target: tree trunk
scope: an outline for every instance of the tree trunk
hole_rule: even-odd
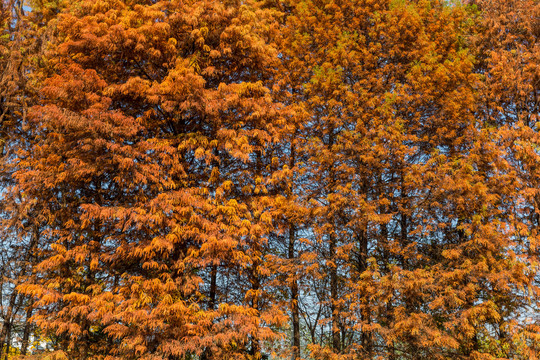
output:
[[[17,298],[17,293],[14,289],[11,295],[6,314],[4,318],[4,323],[2,328],[2,332],[0,334],[0,356],[4,354],[4,348],[5,350],[5,359],[7,359],[11,342],[11,333],[13,322],[13,314]]]
[[[290,302],[292,318],[292,327],[293,331],[292,342],[292,360],[300,359],[300,318],[298,300],[299,302],[299,297],[298,282],[296,278],[296,271],[292,282],[290,288],[291,297]],[[295,251],[294,247],[296,234],[294,225],[290,225],[289,230],[289,239],[288,256],[289,260],[293,260],[295,257]]]
[[[332,347],[335,352],[341,352],[340,346],[341,347],[339,323],[339,314],[337,306],[338,296],[338,279],[336,257],[336,242],[335,238],[331,235],[330,242],[330,258],[334,263],[330,270],[330,289],[332,320]]]
[[[31,331],[31,324],[30,319],[32,315],[32,306],[30,305],[27,309],[26,314],[22,340],[21,347],[21,355],[26,355],[28,350],[30,333]]]

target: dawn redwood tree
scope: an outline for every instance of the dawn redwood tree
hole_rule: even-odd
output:
[[[30,114],[31,133],[38,141],[34,147],[20,156],[16,176],[22,195],[33,200],[47,220],[46,243],[35,283],[23,285],[20,291],[37,299],[35,322],[70,359],[178,359],[194,355],[208,359],[229,356],[260,358],[264,342],[275,339],[275,326],[281,326],[285,318],[268,298],[265,281],[270,277],[265,260],[266,235],[273,221],[269,210],[273,201],[264,186],[269,172],[266,162],[266,148],[277,139],[281,116],[265,83],[277,66],[277,54],[269,40],[275,31],[273,13],[256,2],[83,0],[70,3],[51,25],[55,33],[48,50],[40,103]]]
[[[538,124],[540,109],[540,50],[538,41],[540,34],[540,2],[532,0],[519,1],[513,0],[493,1],[492,0],[470,1],[476,16],[476,25],[472,43],[477,61],[476,69],[483,81],[479,90],[478,115],[483,121],[485,129],[497,146],[500,172],[504,174],[504,179],[497,184],[501,214],[498,219],[506,229],[508,242],[503,245],[509,262],[525,267],[519,272],[514,271],[510,274],[500,269],[492,271],[497,283],[506,285],[493,286],[491,298],[498,314],[491,327],[496,330],[484,338],[481,345],[495,356],[524,359],[539,357],[538,319],[536,315],[538,304],[538,253],[539,199],[539,188]],[[507,291],[511,288],[512,296],[500,296],[501,290]],[[522,281],[507,281],[519,275]]]
[[[13,174],[17,170],[16,159],[21,149],[28,149],[33,140],[26,131],[25,124],[28,107],[36,100],[32,84],[34,63],[40,55],[39,37],[34,16],[39,11],[27,14],[22,0],[0,1],[0,222],[0,314],[1,318],[0,339],[0,355],[3,359],[16,352],[26,354],[29,347],[29,340],[33,327],[29,319],[33,311],[29,297],[17,292],[17,286],[27,281],[33,274],[37,261],[40,226],[44,219],[35,211],[31,210],[31,200],[25,199],[18,190]]]
[[[12,44],[20,42],[20,24],[11,25],[21,20],[17,17],[19,8],[13,2],[3,1],[0,4],[0,82],[3,91],[0,95],[0,128],[1,138],[0,155],[2,159],[2,189],[9,186],[10,177],[5,165],[5,159],[6,143],[10,144],[12,139],[13,123],[18,121],[22,114],[17,102],[17,96],[20,91],[21,83],[20,73],[17,69],[21,62],[21,56],[17,52]],[[13,326],[17,319],[19,309],[17,305],[18,293],[14,290],[17,279],[18,264],[13,259],[14,246],[9,237],[3,234],[0,243],[2,254],[0,258],[0,315],[2,319],[2,325],[0,331],[0,357],[4,357],[4,351],[9,352],[11,345]],[[14,112],[19,111],[19,116]]]
[[[503,311],[493,300],[510,301],[530,280],[530,274],[510,250],[514,243],[500,219],[510,214],[503,212],[499,185],[509,182],[498,148],[482,120],[475,117],[481,77],[474,73],[473,52],[467,49],[475,9],[439,1],[291,1],[284,6],[290,13],[286,22],[290,48],[284,57],[291,64],[285,74],[302,82],[298,92],[290,90],[291,97],[303,102],[308,114],[303,126],[307,141],[302,149],[308,158],[303,165],[311,175],[302,185],[306,199],[311,200],[312,242],[319,266],[315,281],[320,287],[314,296],[325,309],[325,318],[320,323],[321,343],[310,347],[315,357],[360,355],[365,358],[475,358],[495,355],[499,350],[485,344],[495,341],[491,330]]]

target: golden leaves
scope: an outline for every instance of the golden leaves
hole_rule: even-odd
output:
[[[281,14],[258,2],[180,1],[136,2],[82,0],[79,7],[57,18],[59,34],[52,43],[38,107],[31,114],[34,146],[20,157],[14,179],[28,201],[26,219],[39,213],[43,246],[34,284],[20,284],[20,292],[38,299],[36,321],[75,357],[163,358],[196,356],[202,358],[260,357],[263,345],[270,347],[290,321],[311,337],[308,356],[329,359],[377,358],[472,358],[475,346],[488,356],[510,356],[511,335],[503,335],[506,319],[515,319],[538,290],[535,285],[537,236],[537,138],[534,121],[535,55],[524,40],[517,46],[510,43],[476,60],[465,46],[476,41],[467,32],[473,19],[457,5],[451,7],[440,1],[288,1]],[[527,349],[524,327],[514,326],[520,349]],[[528,26],[510,37],[532,37]]]

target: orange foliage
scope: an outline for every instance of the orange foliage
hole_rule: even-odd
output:
[[[48,38],[45,56],[35,70],[34,83],[40,89],[25,128],[26,142],[11,159],[14,171],[12,194],[19,194],[27,210],[11,213],[25,219],[35,217],[40,230],[40,264],[33,268],[35,275],[20,282],[19,291],[35,300],[35,323],[61,355],[71,359],[259,359],[271,352],[296,359],[536,359],[538,346],[538,184],[539,3],[533,0],[477,0],[463,4],[440,0],[286,0],[282,1],[140,0],[77,0],[56,12],[40,10]]]

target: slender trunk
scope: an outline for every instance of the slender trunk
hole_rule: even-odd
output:
[[[31,324],[30,319],[32,315],[32,306],[30,303],[30,305],[27,309],[26,314],[22,340],[21,347],[21,355],[26,355],[28,348],[29,344],[29,340],[31,329]]]
[[[256,336],[252,336],[254,337],[251,340],[251,345],[250,354],[252,357],[252,359],[261,359],[260,349],[260,345],[259,340]]]
[[[210,272],[210,284],[209,295],[208,310],[214,310],[216,302],[217,282],[217,265],[212,265]],[[212,357],[210,347],[205,347],[200,357],[201,360],[207,360]]]
[[[209,308],[210,310],[214,310],[216,302],[217,281],[217,265],[212,265],[211,270],[210,288],[209,297]]]
[[[251,284],[251,288],[254,294],[251,300],[251,307],[258,312],[260,311],[259,296],[259,292],[261,285],[259,276],[258,271],[261,262],[255,261],[251,270],[250,279]],[[258,329],[255,329],[251,334],[251,347],[248,353],[251,355],[251,359],[261,359],[261,352],[260,340],[258,336]]]
[[[331,236],[330,241],[330,254],[331,258],[334,263],[330,270],[330,289],[332,320],[332,347],[335,352],[341,352],[340,346],[341,342],[340,339],[339,318],[339,314],[337,306],[338,298],[338,281],[336,257],[336,241],[334,236]]]
[[[11,335],[13,323],[13,319],[9,319],[9,321],[6,327],[6,331],[5,350],[5,355],[4,360],[9,360],[9,355],[11,344]]]
[[[257,330],[253,334],[252,332],[250,354],[253,359],[261,359],[261,352],[260,341],[258,337]],[[252,301],[252,305],[253,309],[259,311],[258,293],[260,288],[260,284],[258,276],[255,274],[253,274],[252,291],[253,289],[256,295],[254,297]],[[256,269],[258,268],[258,264],[255,268]]]
[[[295,360],[301,357],[300,348],[300,324],[299,301],[299,293],[297,275],[297,271],[295,268],[294,273],[294,277],[290,286],[291,300],[291,309],[293,334],[292,339],[292,360]],[[293,220],[289,225],[289,234],[288,259],[293,262],[296,256],[295,252],[296,234],[296,228],[293,223]],[[296,165],[296,159],[295,136],[291,140],[291,144],[289,164],[289,169],[294,169]],[[287,196],[290,201],[292,199],[294,191],[294,179],[291,178]]]
[[[358,247],[359,253],[357,266],[359,274],[362,274],[367,268],[368,245],[367,226],[364,226],[360,231],[358,237]],[[372,352],[372,338],[371,333],[366,331],[363,328],[360,337],[363,350],[368,354],[369,358],[371,358]],[[364,301],[364,306],[361,312],[361,320],[363,324],[371,324],[371,314],[369,301]]]
[[[252,338],[251,355],[252,355],[254,359],[260,359],[261,357],[260,350],[260,341],[257,333],[253,333],[255,334],[252,334]],[[258,295],[257,295],[255,300],[254,301],[253,308],[258,311],[260,310],[259,308],[258,299]],[[258,279],[257,278],[256,284],[253,288],[253,290],[255,290],[257,294],[258,293],[260,286]]]
[[[4,323],[2,328],[2,332],[0,334],[0,356],[4,354],[4,348],[5,350],[5,354],[6,360],[8,355],[11,342],[11,331],[13,323],[14,308],[15,308],[17,297],[17,291],[13,290],[12,294],[11,294],[6,314],[4,318]]]
[[[329,258],[332,263],[330,270],[330,295],[332,327],[332,347],[335,352],[340,352],[340,345],[341,343],[340,338],[339,315],[337,306],[338,298],[338,280],[336,248],[337,242],[336,235],[331,233],[329,240]],[[336,192],[336,176],[334,168],[335,164],[332,164],[329,170],[329,182],[328,187],[332,192]],[[328,130],[328,142],[327,149],[332,149],[336,136],[335,129],[331,126]],[[336,220],[333,216],[328,219],[331,224],[337,228]]]
[[[400,205],[403,209],[400,215],[400,228],[401,246],[404,250],[409,244],[408,233],[409,220],[406,212],[409,205],[407,202],[407,197],[405,189],[404,173],[400,174],[400,185],[401,189],[400,200]],[[404,269],[409,269],[409,264],[408,255],[402,256],[402,265]]]
[[[299,298],[298,283],[296,277],[296,271],[293,280],[290,287],[291,297],[291,303],[292,325],[293,330],[292,343],[292,360],[300,359],[300,319],[299,308],[298,304]],[[289,260],[293,260],[295,257],[295,251],[294,247],[296,234],[294,225],[290,225],[289,230],[289,241],[288,254]]]
[[[261,285],[260,269],[262,264],[261,257],[262,259],[263,250],[261,244],[256,241],[252,243],[252,250],[257,260],[255,260],[251,269],[251,288],[254,294],[251,303],[252,308],[258,313],[259,313],[261,309],[259,300]],[[262,359],[260,339],[258,333],[259,331],[258,326],[251,335],[251,345],[250,354],[253,359]],[[263,159],[263,154],[261,150],[257,150],[256,153],[255,176],[263,178],[263,170],[264,166]],[[260,143],[261,149],[264,144]]]

